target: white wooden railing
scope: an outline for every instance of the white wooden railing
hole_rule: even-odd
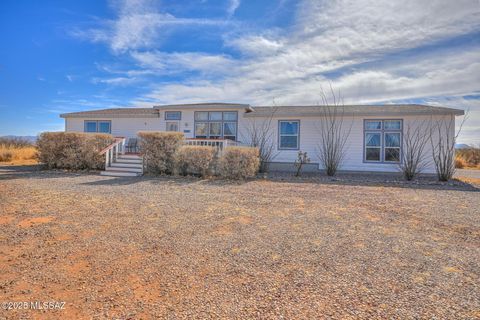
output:
[[[198,146],[208,146],[215,147],[221,150],[222,150],[228,146],[236,146],[240,145],[240,143],[232,140],[226,139],[207,139],[195,138],[191,138],[189,139],[185,139],[185,144],[189,145]]]
[[[105,154],[105,168],[109,167],[118,157],[118,154],[124,154],[125,152],[125,146],[126,138],[122,137],[115,137],[115,138],[114,142],[105,148],[101,151],[100,150],[100,155]]]

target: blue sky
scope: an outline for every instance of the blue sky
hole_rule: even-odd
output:
[[[274,100],[276,104],[316,104],[320,99],[320,92],[330,84],[341,93],[345,103],[423,103],[468,109],[470,114],[458,142],[480,144],[480,4],[479,0],[438,1],[388,0],[287,0],[269,1],[237,0],[215,1],[210,0],[182,1],[129,0],[119,1],[17,1],[3,0],[0,4],[0,134],[34,135],[42,131],[63,130],[63,122],[59,113],[114,107],[148,107],[154,104],[217,101],[270,105]]]

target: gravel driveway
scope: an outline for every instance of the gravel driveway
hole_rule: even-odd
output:
[[[480,315],[480,189],[463,184],[441,186],[425,184],[419,186],[339,180],[291,179],[259,180],[237,183],[180,178],[118,178],[52,172],[6,171],[0,175],[0,301],[66,301],[65,310],[0,310],[0,318],[89,319],[223,318],[306,319],[318,318],[345,319],[478,319]]]

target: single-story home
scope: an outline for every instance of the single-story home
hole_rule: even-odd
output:
[[[274,147],[274,155],[269,169],[291,170],[300,150],[307,153],[311,161],[306,170],[321,170],[318,154],[321,128],[327,114],[333,108],[326,106],[283,106],[271,107],[229,103],[197,103],[195,104],[161,105],[150,108],[119,108],[67,113],[60,116],[65,119],[65,132],[104,132],[120,137],[135,138],[138,131],[181,131],[189,139],[234,141],[241,144],[251,144],[252,128],[266,130]],[[463,110],[414,104],[402,105],[347,105],[336,108],[342,112],[335,112],[335,116],[341,118],[344,131],[349,131],[345,144],[345,155],[341,170],[352,171],[398,172],[404,146],[403,140],[406,132],[433,123],[444,123],[446,138],[453,139],[455,132],[455,117],[464,114]],[[424,173],[435,173],[435,168],[432,160],[424,169]],[[425,148],[425,154],[433,160],[429,143]]]

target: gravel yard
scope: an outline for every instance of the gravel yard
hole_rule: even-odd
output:
[[[442,185],[426,181],[406,184],[382,178],[340,176],[336,179],[309,177],[298,179],[285,176],[239,183],[188,178],[114,178],[95,175],[0,169],[0,301],[66,301],[65,310],[0,311],[0,318],[89,319],[222,318],[241,319],[252,318],[413,319],[480,319],[480,188],[459,182]]]

